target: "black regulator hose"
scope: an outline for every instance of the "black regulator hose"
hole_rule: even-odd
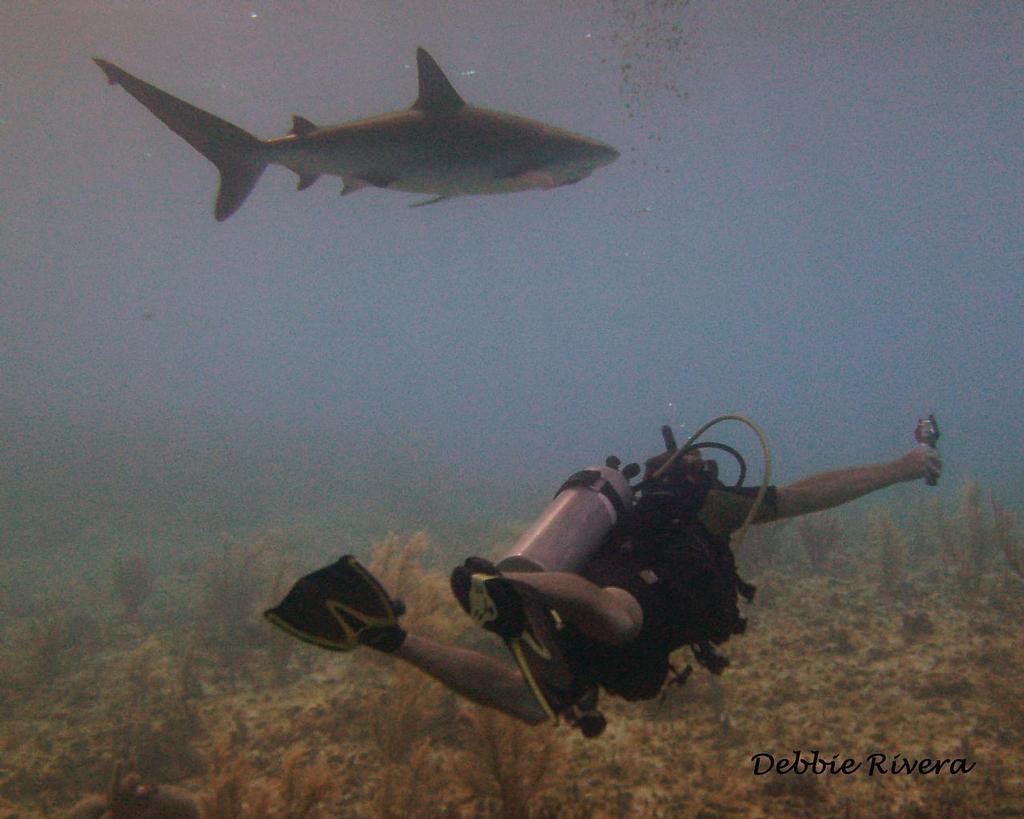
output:
[[[703,449],[715,449],[723,451],[732,456],[737,461],[739,468],[739,475],[734,485],[736,487],[742,486],[745,479],[747,470],[745,460],[739,452],[731,446],[718,442],[701,442],[687,447],[688,451]]]
[[[726,414],[715,417],[696,430],[680,448],[676,449],[651,477],[650,481],[655,481],[661,477],[681,454],[694,447],[694,442],[710,428],[724,421],[736,421],[745,425],[753,431],[758,438],[761,445],[763,458],[763,475],[761,485],[744,522],[732,536],[731,543],[734,550],[740,545],[750,525],[756,518],[764,499],[771,477],[771,456],[766,436],[759,426],[744,416],[736,414]]]

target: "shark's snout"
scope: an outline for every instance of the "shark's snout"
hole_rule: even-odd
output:
[[[620,156],[620,152],[613,147],[601,144],[597,150],[599,165],[605,165],[615,161]]]
[[[592,170],[614,162],[620,155],[619,151],[613,147],[597,140],[587,139],[585,144],[580,153],[580,159],[584,161],[589,167]]]

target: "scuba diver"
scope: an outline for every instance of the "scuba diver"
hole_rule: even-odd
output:
[[[498,635],[511,652],[515,665],[404,630],[398,622],[404,609],[351,554],[298,580],[281,604],[265,613],[269,620],[292,635],[323,648],[347,651],[363,645],[408,662],[465,698],[533,724],[563,719],[589,736],[599,736],[606,723],[597,706],[599,690],[634,701],[656,698],[668,681],[684,682],[692,668],[677,672],[670,662],[671,653],[689,645],[697,662],[713,674],[721,673],[729,661],[714,649],[746,628],[737,604],[739,596],[752,601],[755,589],[738,577],[732,549],[749,526],[833,508],[894,484],[923,478],[933,485],[943,466],[934,445],[939,434],[933,416],[918,423],[916,448],[891,461],[821,472],[781,486],[770,486],[770,454],[762,431],[741,416],[720,416],[699,429],[683,446],[677,446],[669,426],[661,428],[666,450],[647,460],[640,483],[629,485],[641,470],[635,463],[622,468],[617,457],[576,473],[564,483],[549,506],[498,564],[473,556],[452,571],[451,589],[460,606],[482,627]],[[760,486],[743,486],[747,466],[738,451],[722,443],[696,441],[707,428],[723,420],[742,420],[760,436],[764,457],[764,477]],[[719,479],[717,463],[702,456],[709,447],[727,452],[739,462],[739,479],[730,487]]]

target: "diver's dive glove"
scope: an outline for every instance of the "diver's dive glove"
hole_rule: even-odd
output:
[[[363,645],[388,653],[396,651],[405,640],[406,632],[398,624],[398,617],[406,611],[401,601],[392,600],[376,578],[351,555],[345,555],[334,563],[299,579],[280,604],[264,613],[270,622],[294,637],[329,650],[349,651]]]

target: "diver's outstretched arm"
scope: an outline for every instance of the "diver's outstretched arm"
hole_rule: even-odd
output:
[[[941,459],[934,449],[924,446],[917,446],[905,455],[890,462],[832,470],[815,474],[777,488],[776,513],[760,522],[795,516],[839,506],[862,496],[894,484],[929,477],[938,478],[942,467]]]
[[[491,707],[531,724],[543,723],[548,717],[534,697],[518,668],[474,651],[446,645],[409,632],[402,644],[393,654],[437,680],[456,693],[478,704]]]

